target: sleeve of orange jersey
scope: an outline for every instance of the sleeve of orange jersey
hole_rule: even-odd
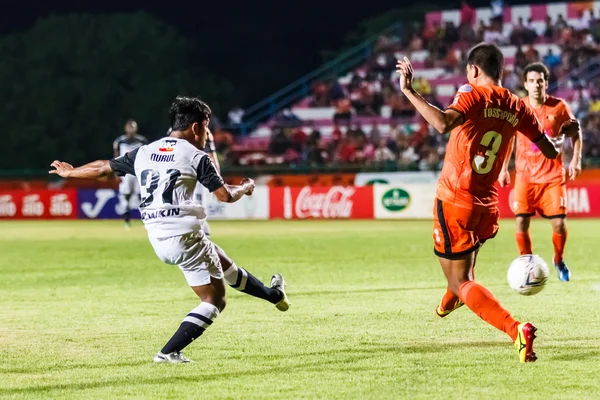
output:
[[[480,95],[474,91],[473,87],[469,84],[465,84],[459,88],[456,94],[453,102],[448,108],[456,111],[462,114],[464,119],[466,120],[468,116],[472,115],[472,114],[477,112],[477,106]]]
[[[534,142],[540,139],[541,136],[545,134],[543,127],[533,112],[520,100],[522,104],[521,105],[521,109],[518,130],[521,134],[525,135],[530,141]]]

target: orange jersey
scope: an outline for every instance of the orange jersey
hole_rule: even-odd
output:
[[[547,159],[535,145],[522,137],[517,138],[516,161],[516,179],[520,181],[531,183],[565,183],[565,172],[561,154],[555,159]],[[545,132],[550,137],[554,137],[559,136],[561,127],[563,123],[571,119],[575,118],[572,113],[569,107],[564,100],[549,95],[542,108],[536,109],[530,106],[529,98],[523,99],[524,103],[532,110],[542,124]]]
[[[530,140],[539,139],[543,134],[543,129],[533,113],[519,98],[508,90],[497,86],[479,86],[463,85],[459,90],[450,108],[462,114],[464,118],[463,124],[452,131],[446,151],[444,162],[437,189],[437,198],[453,206],[470,209],[494,210],[499,199],[495,185],[504,161],[508,155],[515,134],[518,130]]]

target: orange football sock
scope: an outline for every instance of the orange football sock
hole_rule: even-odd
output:
[[[554,262],[558,263],[559,262],[563,261],[564,250],[567,238],[567,232],[566,229],[563,235],[553,232],[552,240],[554,248]]]
[[[455,295],[447,288],[447,290],[442,299],[440,303],[440,306],[442,310],[452,310],[456,307],[456,303],[459,299],[459,297]]]
[[[471,281],[463,283],[459,290],[460,299],[478,316],[491,325],[504,332],[510,336],[513,341],[517,339],[519,321],[514,320],[509,312],[502,307],[498,301],[489,290],[475,282]]]
[[[520,254],[521,255],[532,254],[532,247],[531,238],[529,233],[528,231],[526,232],[517,232],[516,235],[516,240],[519,248]]]

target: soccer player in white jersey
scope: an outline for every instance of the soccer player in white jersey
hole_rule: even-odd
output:
[[[205,145],[211,109],[197,98],[180,97],[176,98],[170,109],[170,115],[172,131],[170,136],[143,146],[112,160],[98,160],[76,168],[66,162],[54,161],[50,173],[66,178],[101,178],[114,172],[120,176],[131,174],[137,177],[142,195],[140,207],[141,215],[151,243],[158,258],[168,264],[179,266],[192,289],[203,301],[188,313],[179,328],[153,360],[160,363],[177,363],[190,362],[180,352],[208,328],[225,307],[225,282],[234,288],[248,294],[272,302],[280,311],[286,311],[290,304],[285,292],[285,281],[280,274],[273,275],[270,288],[266,286],[250,273],[239,267],[205,236],[201,228],[205,213],[201,206],[193,201],[193,192],[197,181],[201,183],[221,201],[232,203],[253,192],[255,183],[250,179],[244,179],[241,185],[226,185],[217,171],[212,161],[203,150]]]
[[[135,120],[129,119],[124,125],[125,134],[118,137],[113,143],[113,156],[116,158],[123,156],[127,153],[136,149],[148,143],[147,139],[143,136],[137,134],[137,124]],[[139,189],[136,177],[131,175],[120,176],[119,193],[119,200],[121,204],[121,209],[124,209],[123,217],[126,229],[130,229],[131,225],[130,219],[131,213],[131,196],[140,196]]]

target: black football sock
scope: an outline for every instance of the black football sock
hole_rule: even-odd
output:
[[[233,262],[231,267],[224,272],[224,279],[232,288],[255,297],[268,301],[271,303],[275,304],[282,300],[283,294],[278,289],[274,289],[266,286],[257,278],[243,268],[238,268]]]
[[[161,351],[161,353],[166,354],[174,352],[179,352],[187,346],[193,341],[202,335],[204,331],[208,328],[219,314],[219,310],[212,304],[203,302],[197,307],[189,312],[176,332],[166,344]]]

